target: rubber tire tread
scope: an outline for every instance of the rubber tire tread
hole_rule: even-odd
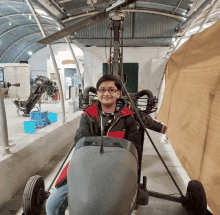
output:
[[[37,175],[33,176],[28,180],[28,181],[25,187],[23,195],[22,207],[25,215],[36,215],[36,213],[33,214],[31,210],[31,206],[32,200],[33,190],[35,185],[37,181],[41,178],[44,179],[41,176]],[[45,187],[44,188],[45,190]]]
[[[187,192],[193,193],[192,194],[196,199],[197,200],[199,205],[201,209],[195,208],[193,206],[193,215],[206,215],[207,213],[207,201],[205,191],[203,186],[201,182],[197,180],[190,180],[187,187]],[[193,204],[194,206],[194,203]]]

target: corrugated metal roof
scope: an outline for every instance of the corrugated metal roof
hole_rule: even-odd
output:
[[[12,62],[16,59],[16,61],[28,59],[30,56],[29,52],[31,51],[33,53],[45,46],[46,45],[37,44],[36,42],[43,38],[39,28],[29,8],[25,2],[18,1],[11,1],[0,1],[0,61],[5,63]],[[49,35],[57,31],[57,23],[50,18],[46,18],[46,16],[41,16],[40,20],[43,25],[47,35]]]
[[[160,37],[173,37],[175,33],[174,28],[180,23],[182,23],[180,21],[173,18],[167,17],[163,17],[159,15],[154,14],[136,13],[134,19],[135,19],[134,32],[134,37],[137,38]]]
[[[166,37],[170,37],[172,38],[175,34],[174,28],[182,21],[172,18],[154,14],[136,12],[134,13],[133,13],[126,14],[126,18],[124,22],[124,38],[137,38],[162,37],[160,38]],[[89,38],[93,39],[102,38],[102,39],[106,37],[106,31],[109,26],[110,22],[108,18],[102,22],[79,31],[76,34],[76,39],[79,38]],[[73,24],[82,19],[81,17],[80,19],[70,21],[70,22],[66,23],[67,27]],[[108,31],[107,38],[110,38],[110,34]]]
[[[145,46],[167,46],[171,44],[171,38],[176,36],[174,29],[184,20],[177,17],[188,17],[187,13],[192,5],[196,1],[192,0],[138,0],[135,5],[131,5],[126,9],[134,9],[137,11],[127,13],[126,19],[124,22],[124,37],[127,45],[139,46],[142,44]],[[45,46],[35,43],[42,38],[39,28],[29,8],[24,0],[0,0],[0,62],[10,62],[28,59],[30,56],[28,52],[35,52]],[[63,17],[65,20],[68,16],[71,18],[83,13],[84,14],[107,8],[109,4],[109,0],[101,0],[93,1],[94,5],[89,4],[90,1],[86,0],[70,0],[72,1],[54,0],[58,3],[56,6],[58,10],[63,10],[65,14],[56,12],[57,18]],[[109,23],[109,18],[100,23],[77,32],[75,38],[87,45],[89,40],[91,44],[105,44],[105,38],[110,38]],[[40,20],[47,32],[57,32],[57,23],[47,15],[40,14]],[[67,21],[63,20],[63,25],[69,26],[80,19],[73,19],[75,20]],[[53,1],[42,0],[47,4],[48,8],[52,7]],[[42,7],[34,5],[35,9]],[[66,42],[63,38],[60,42]],[[158,13],[153,15],[151,12]],[[29,0],[33,2],[37,0]],[[53,13],[53,9],[49,12]]]

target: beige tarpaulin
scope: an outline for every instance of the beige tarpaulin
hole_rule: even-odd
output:
[[[220,215],[220,20],[212,26],[199,34],[192,37],[174,53],[171,55],[167,65],[165,76],[166,83],[164,95],[161,108],[157,116],[158,120],[165,123],[168,127],[167,136],[171,143],[182,165],[185,169],[192,180],[199,180],[204,185],[208,201],[208,204],[215,215]]]

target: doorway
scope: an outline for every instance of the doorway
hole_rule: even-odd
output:
[[[123,71],[127,78],[127,81],[125,86],[129,94],[130,93],[137,93],[138,91],[138,74],[139,64],[137,63],[124,63],[123,66]],[[103,63],[103,75],[107,75],[108,73],[108,66],[110,66],[106,63]]]
[[[70,99],[72,95],[71,94],[71,87],[75,86],[74,85],[76,73],[76,69],[74,68],[66,68],[64,69],[65,89],[65,98],[66,100]]]

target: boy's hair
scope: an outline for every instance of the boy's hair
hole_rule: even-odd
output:
[[[120,83],[115,76],[111,75],[105,75],[101,77],[98,81],[96,85],[97,90],[98,89],[100,85],[104,82],[109,81],[114,81],[115,85],[119,91],[120,90],[121,90],[122,87]]]

